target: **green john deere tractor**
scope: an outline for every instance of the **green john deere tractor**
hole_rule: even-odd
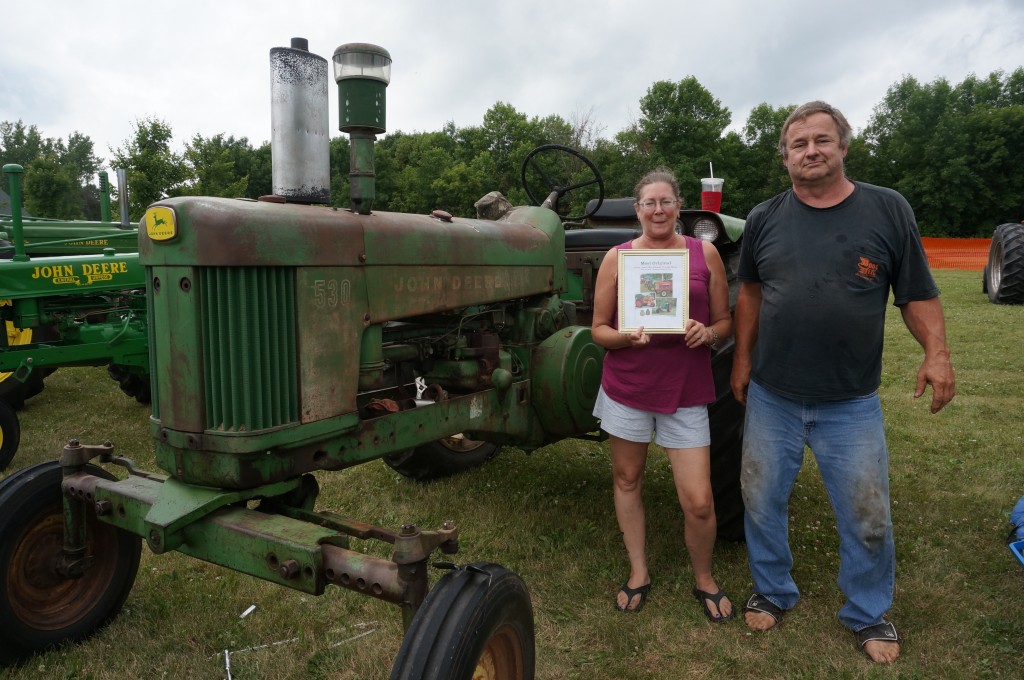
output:
[[[120,223],[110,220],[109,186],[105,172],[100,173],[101,222],[47,220],[21,217],[20,165],[4,165],[11,196],[11,215],[0,217],[0,317],[6,331],[0,335],[0,469],[5,469],[18,448],[20,431],[15,411],[44,388],[44,378],[59,366],[104,365],[126,393],[149,403],[148,362],[144,272],[138,260],[138,230],[128,223],[124,206]]]
[[[540,153],[566,154],[563,148],[542,148],[524,162],[524,184],[532,168],[541,179],[530,194],[539,205],[505,209],[497,220],[374,212],[373,142],[384,126],[391,57],[381,47],[360,43],[341,45],[332,58],[341,104],[339,128],[351,136],[350,209],[327,208],[327,61],[309,52],[304,40],[294,39],[290,48],[271,49],[274,134],[274,194],[255,201],[185,196],[154,203],[140,224],[138,261],[146,310],[104,308],[104,315],[122,313],[123,334],[104,338],[108,347],[133,342],[141,320],[152,387],[151,429],[159,472],[143,471],[108,443],[67,442],[58,460],[15,471],[0,483],[0,662],[19,664],[38,651],[86,638],[118,614],[135,580],[143,539],[153,553],[179,552],[316,596],[332,585],[399,605],[407,631],[394,664],[391,678],[533,678],[535,661],[532,604],[523,579],[495,562],[438,563],[447,573],[430,589],[427,566],[435,550],[451,556],[459,549],[459,529],[450,523],[426,530],[409,520],[397,528],[372,526],[325,509],[317,510],[317,471],[337,471],[380,458],[411,476],[430,477],[478,464],[502,444],[532,450],[568,437],[601,438],[591,412],[600,382],[603,351],[590,338],[589,314],[596,271],[607,250],[636,232],[621,203],[604,200],[601,176],[564,182],[545,169]],[[716,492],[733,484],[738,495],[738,447],[743,413],[728,396],[729,346],[713,358],[720,396],[711,419],[730,422],[731,471],[717,476]],[[678,228],[716,242],[729,264],[743,224],[711,212],[685,211]],[[83,262],[12,262],[27,268],[48,266],[57,279],[80,275],[80,267],[131,261],[125,256],[106,254]],[[601,188],[583,215],[565,218],[557,210],[580,185]],[[18,328],[33,327],[48,316],[14,295]],[[391,545],[389,560],[353,549],[352,538]],[[128,471],[121,480],[104,469],[112,464]],[[30,343],[40,353],[54,346]]]

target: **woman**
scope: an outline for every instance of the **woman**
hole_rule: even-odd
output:
[[[647,174],[637,185],[635,210],[643,232],[640,237],[612,249],[604,259],[597,277],[592,331],[595,342],[606,348],[602,381],[594,412],[609,436],[612,461],[615,511],[630,563],[630,573],[616,597],[616,607],[622,611],[637,612],[646,600],[651,585],[645,550],[645,518],[641,492],[650,439],[665,448],[670,461],[677,493],[685,518],[684,536],[695,578],[693,593],[711,622],[724,622],[733,616],[733,605],[712,577],[711,562],[717,527],[710,478],[710,435],[707,406],[716,396],[710,361],[711,348],[732,333],[725,268],[717,250],[711,243],[676,233],[675,226],[682,203],[674,174],[661,168]],[[687,249],[689,258],[689,318],[683,334],[647,334],[642,327],[631,333],[619,332],[617,325],[617,249]]]

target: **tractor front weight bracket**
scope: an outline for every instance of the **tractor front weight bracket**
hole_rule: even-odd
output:
[[[113,457],[113,444],[89,446],[72,439],[62,452],[65,529],[64,550],[58,558],[58,570],[68,578],[79,578],[91,565],[92,556],[86,554],[87,532],[92,520],[103,522],[145,539],[154,553],[174,551],[304,592],[320,596],[327,585],[335,585],[399,605],[407,628],[429,589],[427,563],[435,550],[450,556],[459,550],[459,531],[451,521],[444,522],[439,530],[424,530],[409,522],[396,531],[360,522],[328,511],[313,512],[310,508],[317,494],[315,478],[307,475],[250,489],[229,491],[193,485],[162,475],[139,473],[127,459]],[[389,560],[348,549],[351,538],[382,541],[394,546]],[[127,467],[130,473],[125,479],[111,479],[91,473],[86,464],[95,459]]]
[[[79,578],[90,567],[93,558],[87,555],[86,514],[89,510],[85,505],[93,500],[91,491],[76,487],[72,480],[81,477],[87,463],[93,459],[109,460],[114,445],[108,441],[101,445],[83,445],[76,439],[72,439],[64,446],[60,459],[63,473],[64,537],[62,552],[56,557],[55,569],[66,578]]]

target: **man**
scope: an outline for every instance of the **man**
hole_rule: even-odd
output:
[[[916,398],[932,385],[931,413],[936,413],[955,396],[955,383],[938,290],[930,274],[913,213],[907,201],[895,191],[849,180],[843,171],[852,131],[842,112],[819,100],[796,108],[784,124],[779,146],[793,188],[757,206],[747,218],[738,273],[742,284],[736,307],[735,355],[731,383],[735,397],[747,407],[741,480],[746,510],[745,531],[755,592],[744,607],[746,622],[754,631],[774,628],[800,597],[791,573],[793,559],[788,543],[788,502],[807,444],[813,451],[835,513],[840,540],[839,584],[847,600],[839,612],[840,621],[854,632],[864,652],[875,662],[893,662],[901,651],[895,627],[882,618],[893,602],[895,556],[889,502],[887,450],[879,398],[884,323],[890,288],[907,327],[924,349],[924,360],[917,374]]]

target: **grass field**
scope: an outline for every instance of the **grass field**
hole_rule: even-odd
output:
[[[993,306],[981,292],[980,272],[938,271],[958,383],[958,397],[938,416],[928,413],[928,400],[911,398],[921,354],[894,309],[889,313],[882,393],[890,445],[893,510],[897,550],[897,592],[891,615],[905,641],[902,658],[891,667],[873,667],[834,616],[843,602],[836,586],[837,544],[831,510],[809,455],[791,502],[791,537],[803,599],[777,630],[754,635],[737,619],[721,627],[707,623],[689,593],[693,581],[682,540],[682,520],[665,455],[652,455],[645,489],[653,589],[645,610],[633,616],[613,611],[612,599],[628,568],[613,514],[607,445],[571,440],[529,454],[508,448],[484,468],[435,484],[410,483],[378,460],[343,473],[321,474],[321,507],[392,529],[407,521],[432,529],[451,518],[462,530],[461,563],[493,559],[520,573],[530,587],[535,614],[538,678],[658,679],[695,678],[1012,678],[1024,673],[1024,569],[1006,549],[1007,514],[1024,490],[1024,379],[1024,307]],[[0,672],[7,678],[221,678],[227,675],[224,651],[229,649],[232,678],[386,678],[403,633],[398,608],[333,588],[316,599],[175,554],[154,556],[144,547],[142,565],[126,607],[110,626],[85,643],[38,656],[20,668]],[[21,413],[22,444],[11,470],[54,458],[70,436],[93,444],[108,439],[145,469],[154,469],[146,425],[147,409],[123,397],[102,368],[60,369]],[[751,592],[743,543],[718,543],[715,562],[717,579],[739,605]]]

